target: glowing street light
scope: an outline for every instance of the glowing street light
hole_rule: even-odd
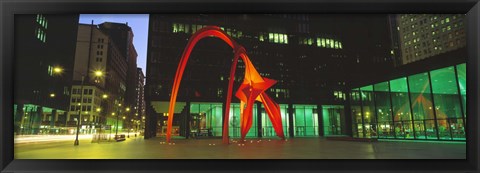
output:
[[[59,67],[61,66],[55,66],[57,67],[53,67],[53,73],[56,74],[61,74],[63,72],[63,68]]]
[[[109,97],[108,96],[107,94],[103,94],[102,97],[103,98],[105,99]]]
[[[97,70],[95,72],[94,70],[94,75],[97,77],[102,77],[103,75],[103,71]]]
[[[52,93],[50,95],[51,98],[55,97],[55,95],[56,94]]]

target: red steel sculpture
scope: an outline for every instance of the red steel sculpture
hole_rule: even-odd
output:
[[[241,100],[240,105],[241,125],[240,123],[241,133],[241,141],[244,141],[246,135],[252,125],[252,110],[255,100],[262,102],[270,119],[278,137],[285,139],[282,124],[279,105],[270,98],[265,92],[269,88],[274,85],[277,81],[267,78],[261,77],[249,59],[243,46],[242,46],[237,43],[220,28],[216,26],[206,26],[193,34],[184,50],[175,75],[169,106],[167,130],[166,140],[170,143],[174,111],[178,91],[185,67],[192,51],[192,50],[198,41],[206,37],[216,37],[221,39],[234,49],[234,59],[231,67],[224,118],[223,133],[223,143],[228,145],[229,141],[228,135],[229,110],[231,101],[231,97],[233,88],[234,76],[236,70],[238,59],[241,58],[245,64],[245,75],[243,81],[235,95]]]

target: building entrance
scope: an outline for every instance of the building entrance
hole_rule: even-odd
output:
[[[323,105],[322,107],[324,135],[326,136],[333,135],[344,135],[345,133],[344,128],[345,124],[345,120],[344,107],[340,105]]]

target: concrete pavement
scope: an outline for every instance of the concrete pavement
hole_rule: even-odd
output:
[[[60,141],[52,143],[39,142],[31,143],[15,144],[14,159],[466,159],[466,146],[465,142],[443,142],[439,141],[425,142],[399,141],[359,142],[349,141],[333,141],[322,138],[296,138],[285,141],[281,141],[277,139],[247,139],[245,146],[239,146],[237,142],[229,145],[223,145],[221,139],[174,139],[175,145],[163,144],[164,138],[158,138],[146,140],[141,137],[129,137],[126,141],[120,142],[107,142],[93,143],[88,139],[80,139],[80,146],[73,146],[73,140],[69,141]]]

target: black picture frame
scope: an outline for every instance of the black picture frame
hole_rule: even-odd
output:
[[[478,99],[480,95],[478,84],[480,71],[479,57],[480,5],[477,0],[438,0],[434,1],[426,0],[249,0],[245,1],[227,0],[162,0],[158,1],[144,0],[33,0],[2,0],[0,4],[1,20],[0,50],[1,54],[0,63],[0,124],[1,131],[0,136],[0,171],[5,172],[97,172],[101,171],[110,172],[223,172],[227,171],[236,172],[281,172],[309,172],[313,171],[364,172],[378,171],[383,172],[479,172],[479,129],[480,123],[476,115],[480,115]],[[467,42],[468,54],[467,65],[468,95],[467,109],[470,115],[467,127],[467,160],[461,160],[22,160],[14,160],[13,133],[13,83],[15,77],[13,73],[14,53],[14,14],[35,14],[37,13],[52,14],[119,13],[130,14],[139,13],[467,13]]]

